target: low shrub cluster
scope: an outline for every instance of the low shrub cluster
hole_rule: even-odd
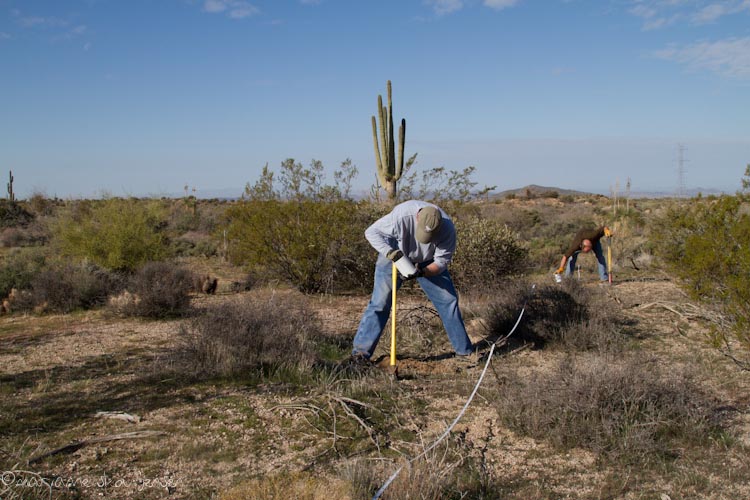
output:
[[[521,310],[525,307],[523,319],[513,334],[513,338],[533,343],[536,348],[552,346],[566,350],[618,351],[623,349],[627,337],[623,333],[623,325],[609,304],[605,307],[602,298],[573,279],[566,279],[559,285],[543,285],[532,288],[530,284],[523,280],[508,282],[497,290],[486,314],[489,333],[491,338],[499,338],[511,331],[517,320]]]
[[[689,372],[679,373],[672,368],[667,372],[661,369],[656,361],[632,357],[616,358],[594,355],[586,357],[567,357],[553,372],[537,373],[524,377],[518,376],[499,390],[498,412],[502,420],[516,432],[550,442],[561,449],[586,448],[610,459],[633,463],[642,463],[676,456],[682,447],[704,445],[723,432],[716,401],[697,384]]]
[[[321,335],[320,325],[314,313],[302,301],[287,297],[254,298],[247,295],[209,307],[183,325],[180,330],[181,346],[179,366],[191,376],[220,376],[227,377],[281,367],[295,368],[304,370],[310,368],[315,360],[314,348],[311,344],[313,340]]]
[[[110,295],[118,293],[124,287],[124,280],[121,275],[100,268],[92,264],[81,263],[77,264],[66,263],[49,266],[42,270],[31,279],[25,306],[35,308],[44,311],[67,313],[77,309],[89,309],[104,305]]]
[[[21,290],[30,288],[32,279],[45,268],[46,262],[46,258],[44,252],[37,248],[23,248],[19,249],[14,249],[6,256],[0,269],[0,297],[6,297],[10,294],[12,289]]]
[[[20,203],[3,198],[4,199],[0,199],[0,228],[16,227],[21,226],[26,226],[34,219],[34,215],[24,208]]]
[[[128,316],[159,318],[183,316],[188,313],[194,284],[194,277],[192,273],[170,262],[147,263],[132,274],[108,270],[89,262],[67,262],[48,257],[40,248],[25,248],[9,253],[0,269],[0,294],[6,301],[5,312],[26,311],[67,313],[75,310],[98,308],[108,303],[115,312]]]

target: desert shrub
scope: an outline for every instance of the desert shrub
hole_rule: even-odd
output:
[[[31,248],[25,248],[21,249],[15,249],[8,254],[0,267],[0,297],[7,297],[14,288],[18,290],[29,289],[33,278],[45,268],[46,264],[46,259],[44,254],[41,249]]]
[[[181,236],[172,240],[171,245],[172,252],[175,256],[182,257],[211,257],[218,254],[218,247],[217,242],[212,239],[210,235],[191,231],[181,235]]]
[[[732,196],[722,196],[712,200],[694,199],[690,203],[670,208],[665,215],[655,223],[655,230],[658,254],[675,274],[683,280],[693,297],[719,306],[730,318],[732,325],[730,329],[735,337],[745,349],[750,349],[750,289],[747,285],[747,277],[750,273],[750,216],[744,195]]]
[[[456,282],[457,286],[463,289],[479,289],[494,288],[502,279],[514,274],[519,274],[525,268],[526,250],[517,237],[508,227],[496,221],[474,217],[470,217],[456,221],[457,241],[457,247],[451,266],[451,273]]]
[[[600,356],[588,356],[583,358],[568,357],[554,370],[523,377],[509,377],[509,382],[501,387],[497,407],[500,418],[516,432],[539,439],[545,439],[562,450],[580,447],[591,450],[609,459],[638,463],[673,457],[682,448],[689,446],[702,447],[722,433],[717,403],[695,380],[691,373],[673,369],[661,370],[656,361],[633,358],[611,358]]]
[[[383,500],[404,499],[436,500],[447,499],[495,499],[506,498],[501,492],[504,486],[492,469],[483,459],[470,456],[466,452],[466,444],[458,440],[450,439],[443,442],[424,456],[403,467],[398,475],[382,494]],[[372,461],[356,460],[348,463],[340,470],[339,476],[349,484],[353,492],[352,498],[370,498],[386,482],[385,478],[378,479],[374,470]]]
[[[168,255],[168,240],[164,231],[165,221],[160,203],[146,200],[110,198],[101,201],[76,203],[66,211],[60,214],[53,224],[53,243],[62,255],[92,262],[102,267],[113,270],[133,271],[147,262],[161,260]]]
[[[27,204],[31,212],[37,216],[48,216],[53,214],[57,204],[57,200],[49,199],[43,192],[35,192],[28,198]]]
[[[32,278],[28,289],[31,295],[31,306],[40,308],[45,311],[50,311],[66,313],[78,309],[86,309],[98,307],[104,305],[109,295],[120,291],[124,285],[124,279],[115,273],[102,269],[90,264],[68,263],[49,266],[37,274]]]
[[[610,305],[603,305],[603,297],[598,297],[575,280],[564,280],[560,285],[544,285],[536,287],[533,291],[528,283],[518,280],[498,288],[487,310],[486,317],[489,338],[497,338],[505,336],[515,325],[521,310],[525,307],[524,316],[513,334],[513,338],[533,343],[536,348],[552,346],[566,350],[587,350],[618,351],[623,349],[627,338],[622,330],[623,326]]]
[[[0,233],[0,244],[4,247],[16,247],[23,246],[26,240],[24,236],[24,232],[16,227],[10,227],[3,229]]]
[[[7,199],[0,199],[0,227],[6,228],[9,227],[27,226],[35,217],[28,211],[18,202],[12,202]]]
[[[189,311],[190,301],[190,293],[193,289],[194,276],[191,272],[170,262],[150,262],[142,266],[130,279],[127,289],[133,295],[134,300],[124,303],[120,312],[128,315],[151,318],[163,318],[184,316]]]
[[[312,311],[301,300],[281,299],[277,296],[265,299],[243,296],[234,300],[211,306],[201,312],[180,328],[182,367],[192,375],[217,376],[230,376],[262,371],[267,368],[283,366],[305,369],[311,367],[315,357],[311,343],[313,339],[320,335],[320,325]]]
[[[228,223],[229,257],[231,261],[285,280],[304,292],[322,292],[346,289],[366,289],[372,286],[372,268],[374,264],[375,254],[363,236],[365,228],[373,221],[373,210],[369,205],[343,200],[327,202],[306,200],[298,201],[263,200],[242,201],[227,210]]]

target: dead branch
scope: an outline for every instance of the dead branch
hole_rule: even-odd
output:
[[[130,423],[139,423],[142,419],[138,416],[129,414],[124,412],[118,411],[113,412],[105,411],[98,411],[95,415],[95,417],[103,418],[116,419],[123,420]]]
[[[338,397],[331,398],[338,402],[342,407],[347,414],[349,416],[359,423],[359,424],[368,434],[370,438],[377,448],[379,453],[381,452],[380,445],[376,437],[374,430],[363,421],[348,405],[344,400]]]
[[[28,460],[29,465],[43,460],[48,457],[63,453],[71,453],[87,445],[111,441],[135,439],[167,435],[167,432],[157,431],[138,431],[105,436],[77,441],[34,457]]]

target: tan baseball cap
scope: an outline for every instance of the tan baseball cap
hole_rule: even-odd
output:
[[[442,217],[439,209],[433,206],[426,206],[421,208],[417,216],[416,239],[421,243],[426,244],[431,242],[437,233],[442,221]]]

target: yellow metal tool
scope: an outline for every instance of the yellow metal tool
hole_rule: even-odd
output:
[[[608,253],[607,260],[608,274],[608,278],[610,285],[612,282],[612,275],[611,264],[612,260],[611,249],[611,236],[609,236],[608,239]]]
[[[398,271],[395,262],[392,267],[392,300],[391,315],[391,341],[390,362],[390,366],[396,366],[396,299],[397,279]]]

